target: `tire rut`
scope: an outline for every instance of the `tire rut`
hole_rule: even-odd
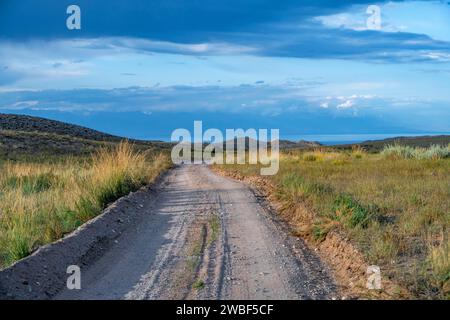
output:
[[[58,265],[58,261],[47,260],[67,254],[67,250],[87,249],[76,244],[84,241],[91,244],[97,230],[107,234],[113,234],[100,250],[91,248],[88,261],[80,259],[82,290],[69,290],[64,288],[55,294],[46,292],[42,295],[21,291],[15,295],[26,298],[81,299],[328,299],[336,296],[336,287],[329,271],[301,239],[291,236],[289,230],[268,205],[248,187],[241,183],[215,174],[206,165],[183,165],[173,168],[152,190],[137,192],[116,203],[113,210],[108,211],[76,232],[19,263],[8,270],[0,272],[0,286],[9,283],[15,267],[21,269],[21,278],[34,277],[25,273],[37,270],[48,264],[58,266],[59,273],[46,287],[62,288],[65,284],[65,265]],[[71,251],[70,264],[75,264],[76,252]],[[120,233],[110,229],[116,225],[121,226]],[[15,296],[8,292],[10,298]]]

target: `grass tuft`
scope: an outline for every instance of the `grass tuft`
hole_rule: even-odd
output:
[[[372,214],[368,210],[362,206],[355,200],[349,195],[339,195],[334,202],[333,211],[335,214],[337,220],[341,221],[346,224],[353,228],[357,226],[366,227]]]
[[[203,288],[204,288],[205,284],[203,280],[199,279],[197,279],[193,284],[193,288],[199,290]]]

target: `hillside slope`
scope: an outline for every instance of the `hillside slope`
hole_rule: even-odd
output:
[[[124,138],[108,134],[84,127],[76,125],[53,120],[37,117],[23,115],[5,114],[0,114],[0,130],[28,132],[35,132],[70,136],[85,139],[99,141],[119,141]]]
[[[23,115],[0,114],[0,159],[9,159],[13,160],[25,157],[31,157],[35,159],[44,158],[50,158],[55,156],[66,155],[81,156],[89,154],[96,149],[103,146],[110,147],[127,138],[115,136],[84,127],[53,120],[42,118]],[[171,144],[157,141],[144,141],[129,139],[138,149],[167,149]]]
[[[425,148],[429,147],[433,145],[440,145],[445,146],[450,144],[450,135],[440,135],[436,136],[427,136],[405,137],[398,137],[381,140],[366,141],[356,144],[352,144],[333,146],[339,149],[351,149],[356,146],[362,147],[365,150],[371,152],[378,152],[382,150],[385,146],[394,144]]]

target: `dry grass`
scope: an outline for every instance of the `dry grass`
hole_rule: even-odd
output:
[[[331,229],[336,229],[344,234],[361,249],[369,263],[381,266],[384,275],[405,286],[416,298],[450,298],[450,253],[449,249],[450,209],[450,159],[392,159],[380,154],[366,154],[361,148],[347,152],[340,152],[321,150],[310,152],[292,152],[281,157],[279,174],[269,178],[276,187],[275,196],[289,211],[299,205],[306,206],[313,215],[307,230],[301,230],[301,233],[319,241],[324,238]],[[222,169],[234,171],[244,175],[257,175],[259,171],[258,167],[246,165],[223,165]]]
[[[8,265],[28,255],[38,247],[58,239],[100,213],[107,204],[152,181],[164,170],[169,166],[169,158],[162,154],[148,154],[134,151],[133,146],[125,142],[112,149],[103,149],[97,152],[89,159],[63,158],[59,161],[50,163],[18,163],[6,162],[0,165],[0,267]]]

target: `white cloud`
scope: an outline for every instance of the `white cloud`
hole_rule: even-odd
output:
[[[449,62],[450,60],[450,54],[441,52],[426,52],[421,55],[426,58],[427,58],[440,62]]]
[[[191,44],[152,40],[139,38],[115,37],[103,37],[105,38],[93,39],[81,39],[71,40],[70,45],[85,49],[103,49],[114,50],[119,52],[123,51],[146,52],[160,52],[186,54],[215,54],[219,55],[240,54],[251,53],[257,51],[257,49],[249,46],[240,45],[222,42],[196,43]]]
[[[443,1],[414,1],[394,2],[390,1],[379,5],[381,12],[381,29],[378,31],[391,33],[402,32],[424,34],[435,40],[450,41],[450,34],[448,31],[450,27],[450,23],[448,18],[450,13],[450,6]],[[358,31],[362,31],[367,30],[366,22],[369,15],[366,13],[367,5],[352,5],[348,11],[336,14],[322,16],[318,16],[313,19],[328,28],[336,29],[340,28]],[[423,17],[433,17],[431,20]]]
[[[21,101],[11,104],[9,107],[13,109],[22,109],[32,107],[38,105],[39,101],[35,100],[30,100],[26,101]]]
[[[339,109],[343,109],[350,108],[355,105],[353,100],[346,100],[346,101],[337,105],[338,110]]]
[[[351,13],[341,13],[325,16],[319,16],[314,18],[314,20],[319,22],[326,27],[331,28],[342,28],[356,30],[354,31],[366,30],[366,26],[364,16]]]

